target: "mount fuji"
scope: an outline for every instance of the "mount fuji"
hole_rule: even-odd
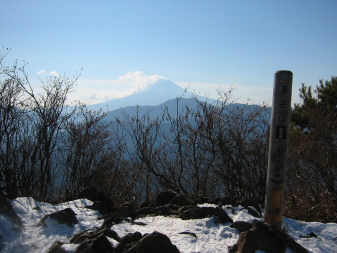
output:
[[[110,100],[106,102],[90,105],[88,107],[89,109],[94,110],[99,110],[99,109],[112,111],[118,109],[136,105],[143,106],[155,106],[163,103],[171,99],[178,98],[176,97],[190,98],[194,97],[194,94],[180,87],[174,83],[165,79],[161,79],[147,86],[143,91],[134,93],[128,96],[122,98]]]

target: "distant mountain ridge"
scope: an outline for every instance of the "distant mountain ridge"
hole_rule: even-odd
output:
[[[146,114],[148,114],[151,119],[160,118],[163,114],[166,109],[170,115],[174,117],[181,113],[185,111],[187,107],[192,110],[197,109],[199,103],[203,103],[205,102],[210,104],[216,105],[216,101],[213,99],[206,100],[208,99],[204,97],[193,97],[187,98],[181,97],[183,98],[173,98],[166,101],[158,105],[152,106],[137,106],[137,105],[125,107],[110,111],[106,114],[105,120],[113,120],[117,118],[123,119],[125,115],[131,116],[135,116],[138,109],[138,116],[140,117]],[[252,105],[246,104],[235,103],[231,104],[228,104],[228,109],[239,108],[245,108],[247,113],[261,106],[259,105]],[[271,112],[271,108],[265,112],[269,115]]]
[[[205,102],[216,105],[216,100],[197,95],[184,89],[172,82],[166,79],[159,79],[159,80],[149,85],[144,90],[119,99],[115,99],[101,103],[87,106],[90,110],[99,110],[108,111],[105,120],[113,120],[117,118],[123,119],[125,115],[134,116],[138,113],[139,118],[145,114],[148,114],[151,119],[160,118],[166,109],[170,115],[176,117],[178,113],[182,113],[186,108],[195,109],[198,107],[198,103]],[[247,107],[248,112],[249,111],[258,105],[251,105],[234,103],[228,105],[229,108],[240,107]]]
[[[174,83],[165,79],[161,79],[154,83],[149,85],[144,91],[135,93],[131,95],[119,99],[115,99],[105,102],[88,106],[89,109],[96,110],[102,109],[111,111],[122,108],[139,105],[140,106],[156,106],[162,104],[168,100],[173,99],[179,97],[190,98],[194,96],[194,94],[185,90]]]
[[[105,120],[112,120],[116,118],[122,119],[126,114],[132,116],[136,114],[137,108],[140,117],[141,116],[148,113],[151,119],[160,118],[163,114],[165,109],[173,116],[176,116],[177,112],[177,98],[172,98],[158,105],[154,106],[129,106],[114,110],[108,112]],[[180,113],[187,107],[192,108],[196,108],[198,103],[197,99],[190,97],[192,98],[183,98],[179,99],[178,103],[179,103],[178,113]]]

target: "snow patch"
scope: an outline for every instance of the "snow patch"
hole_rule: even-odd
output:
[[[103,220],[98,220],[99,212],[86,208],[93,203],[85,199],[80,199],[55,205],[36,201],[31,198],[18,198],[12,201],[13,208],[23,222],[24,230],[19,230],[13,222],[6,216],[0,214],[0,251],[6,253],[14,252],[18,253],[29,252],[47,252],[53,243],[57,241],[65,242],[62,246],[67,252],[74,252],[79,245],[69,243],[69,240],[76,234],[85,230],[97,228],[102,225]],[[120,237],[130,233],[139,232],[143,234],[157,231],[167,235],[178,248],[183,253],[201,252],[206,253],[227,252],[227,247],[235,244],[239,236],[239,232],[235,229],[230,227],[231,224],[215,224],[213,218],[209,218],[190,220],[184,220],[174,217],[154,216],[150,216],[137,219],[135,223],[125,221],[119,224],[113,225],[112,229],[116,231]],[[337,237],[337,223],[306,222],[285,218],[282,221],[287,233],[310,252],[334,252],[336,249]],[[54,220],[49,217],[46,221],[47,226],[36,226],[45,215],[70,207],[76,214],[78,221],[76,225],[69,227],[64,224],[59,224]],[[234,221],[243,221],[250,222],[257,218],[250,215],[242,206],[234,207],[229,205],[222,207]],[[112,238],[108,238],[111,243],[116,247],[119,243]],[[315,233],[318,237],[304,238],[311,232]],[[210,204],[203,204],[198,207],[216,207],[216,205]],[[292,252],[288,248],[287,253]]]

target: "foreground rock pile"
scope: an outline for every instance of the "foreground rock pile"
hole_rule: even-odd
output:
[[[113,208],[113,202],[96,189],[88,188],[81,192],[79,197],[90,199],[94,203],[86,208],[98,210],[102,215],[99,219],[103,220],[102,227],[84,231],[75,235],[68,241],[54,243],[49,249],[48,253],[59,253],[66,252],[62,245],[65,244],[74,244],[78,245],[74,253],[118,252],[119,253],[150,253],[154,252],[159,253],[175,253],[180,251],[177,248],[166,235],[155,231],[147,234],[141,234],[140,232],[130,233],[120,237],[111,227],[122,222],[129,222],[133,224],[143,225],[136,219],[147,216],[173,216],[185,220],[213,217],[214,223],[229,225],[240,232],[239,238],[236,244],[226,250],[230,252],[254,252],[257,250],[263,250],[267,252],[285,252],[286,248],[290,248],[295,252],[308,252],[285,233],[278,230],[257,220],[251,223],[240,221],[233,222],[222,206],[227,205],[239,206],[256,218],[261,218],[261,210],[259,205],[253,201],[246,201],[238,203],[233,203],[230,198],[226,197],[209,200],[200,196],[189,194],[179,194],[172,192],[163,192],[158,195],[155,201],[143,203],[138,210],[131,204],[126,204],[118,208]],[[46,215],[36,226],[47,226],[46,219],[53,219],[61,224],[65,224],[70,227],[77,223],[76,215],[71,208],[69,208]],[[12,213],[9,203],[6,202],[6,213]],[[195,233],[183,232],[196,237]],[[206,203],[213,204],[212,206],[202,205]],[[14,219],[18,219],[13,215]]]

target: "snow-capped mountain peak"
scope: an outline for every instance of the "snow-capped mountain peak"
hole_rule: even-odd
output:
[[[131,106],[139,105],[144,106],[155,106],[163,103],[170,99],[173,99],[182,96],[186,98],[189,97],[193,97],[192,93],[187,91],[174,83],[164,78],[158,78],[153,82],[147,85],[142,89],[128,96],[121,98],[117,99],[113,99],[99,104],[90,105],[89,108],[95,110],[103,109],[104,110],[108,109],[110,111],[124,107]]]

